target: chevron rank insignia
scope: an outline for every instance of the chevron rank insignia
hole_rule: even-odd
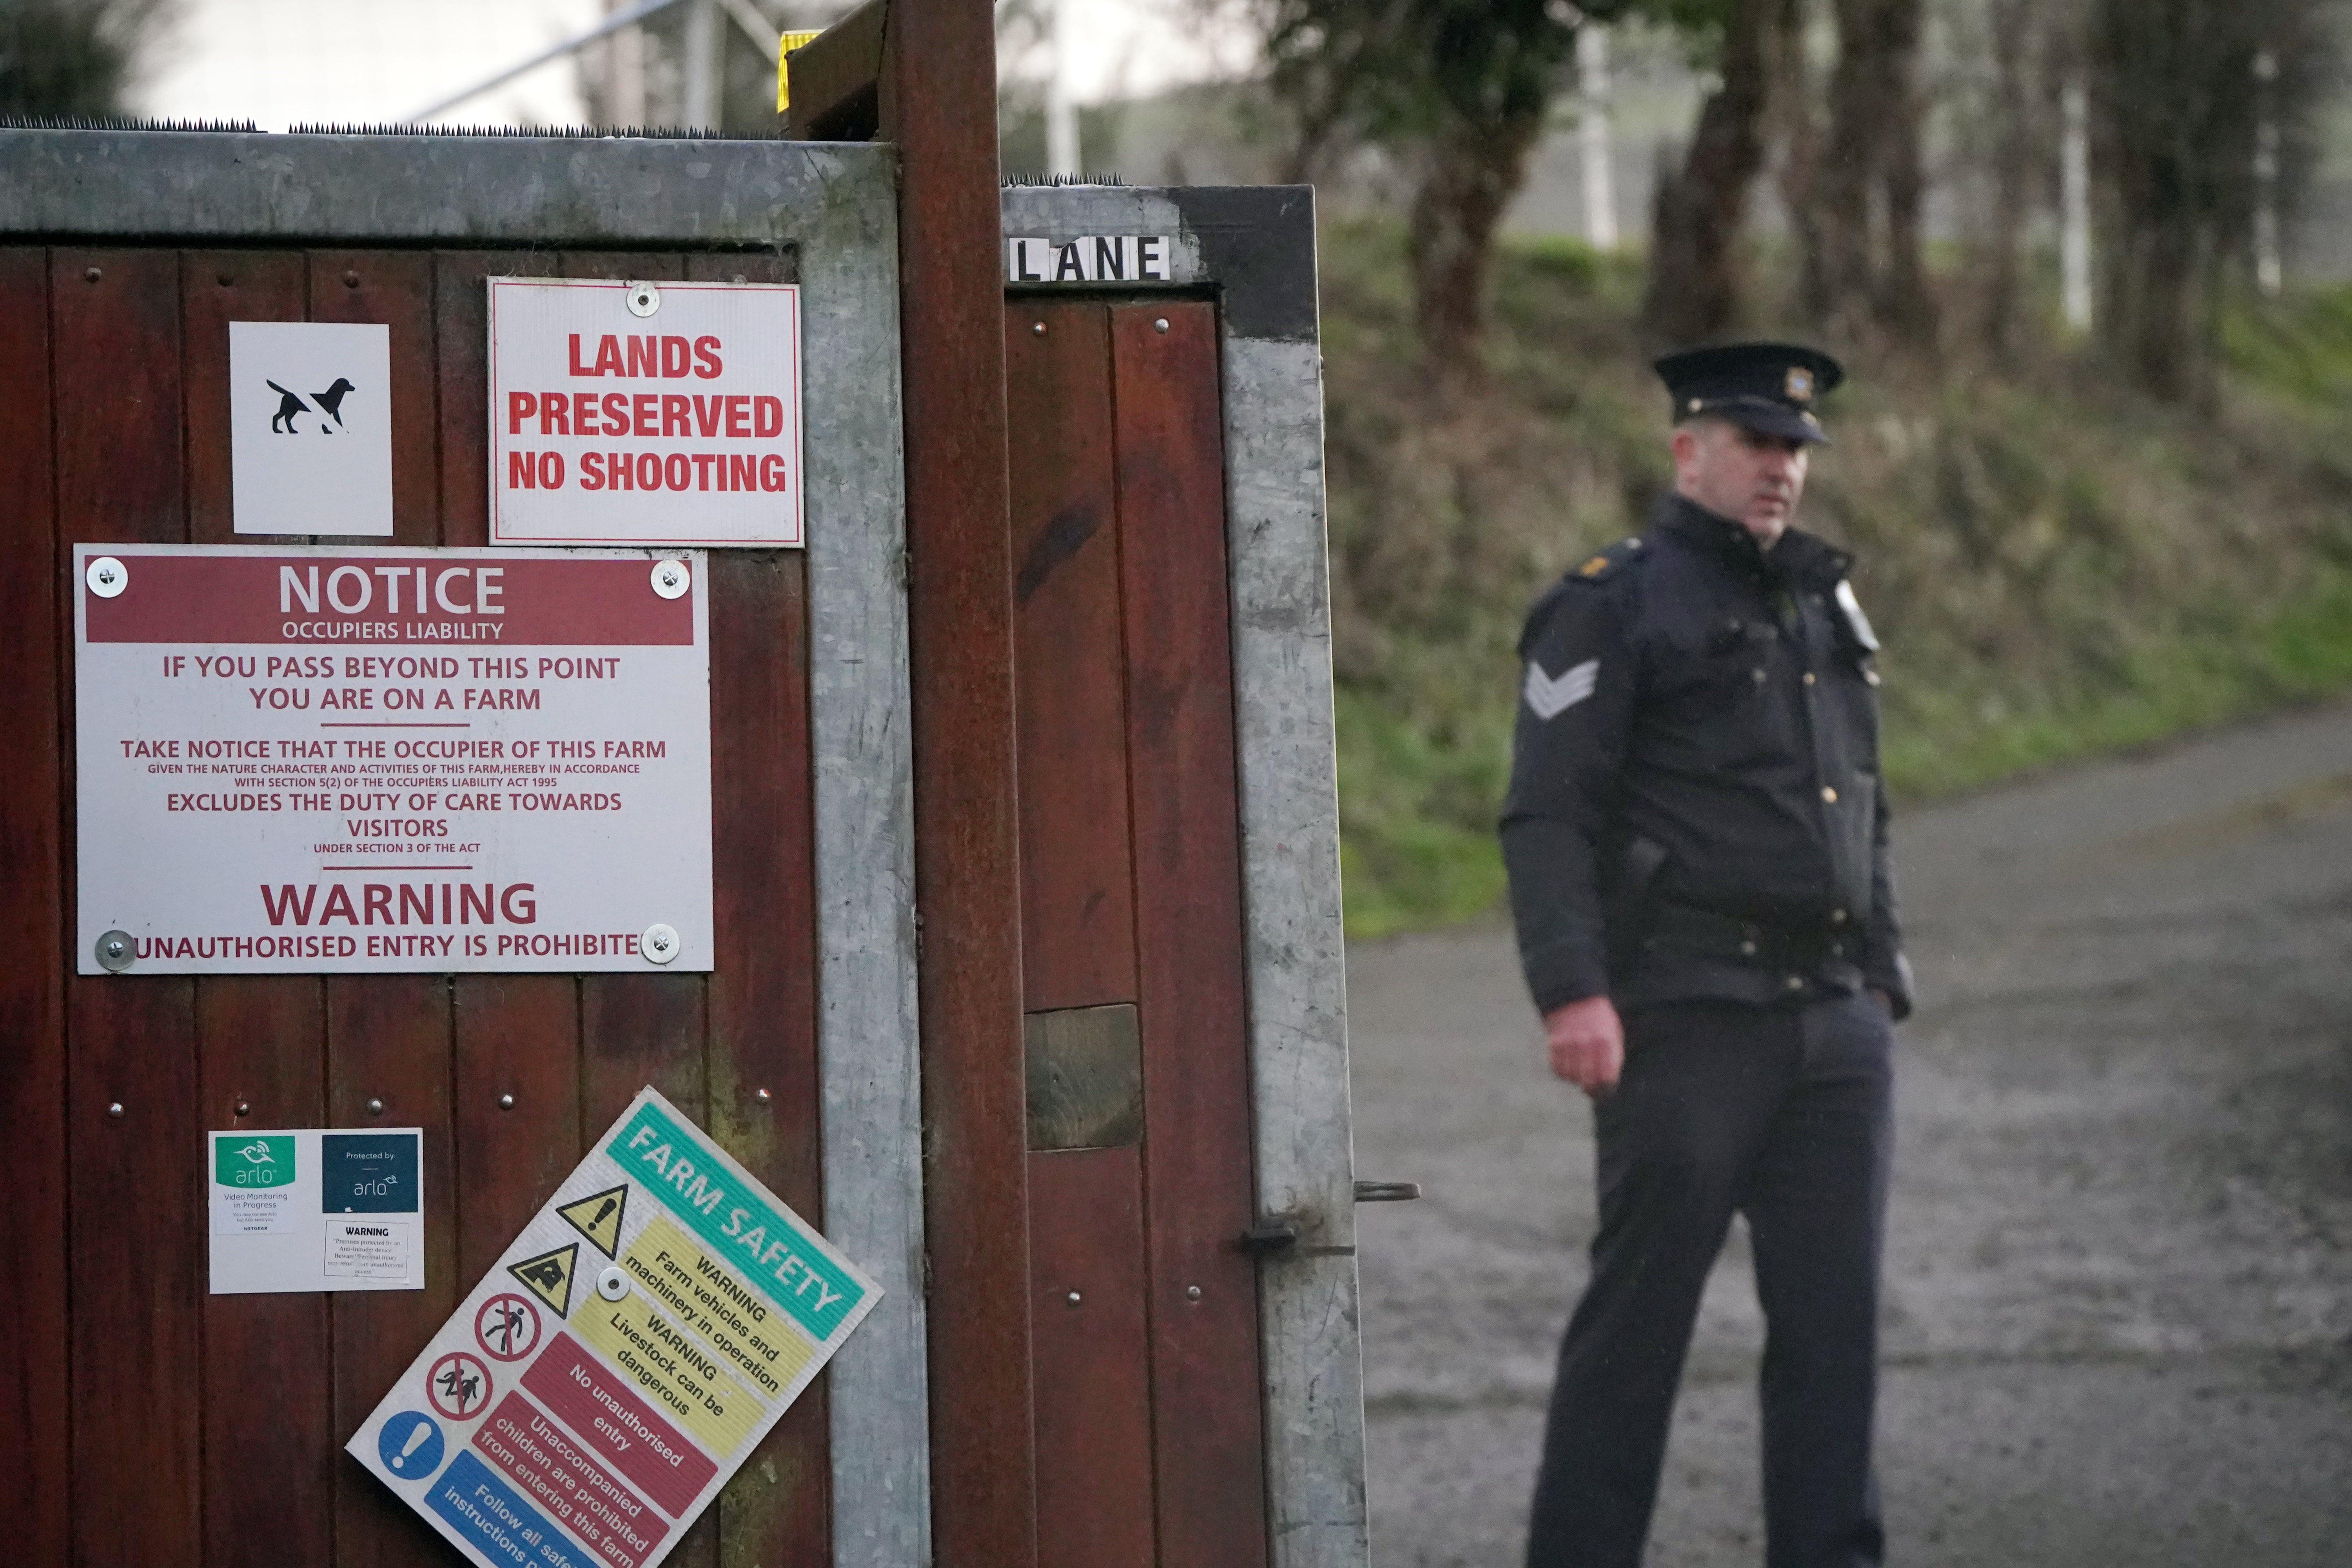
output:
[[[1597,658],[1572,667],[1555,679],[1547,675],[1538,662],[1529,661],[1523,695],[1528,707],[1539,720],[1548,721],[1593,694],[1600,666]]]

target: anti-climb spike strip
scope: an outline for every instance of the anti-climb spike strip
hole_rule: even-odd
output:
[[[251,121],[215,121],[154,119],[131,117],[8,114],[0,114],[0,130],[257,133],[258,127]]]
[[[1016,173],[1003,177],[1002,184],[1004,187],[1125,186],[1128,183],[1116,173],[1104,172],[1089,175],[1055,174],[1037,175]]]
[[[647,126],[628,127],[474,125],[470,126],[405,123],[315,123],[298,124],[289,128],[291,134],[350,136],[438,136],[442,137],[590,140],[631,139],[710,141],[723,140],[718,133],[699,129]]]

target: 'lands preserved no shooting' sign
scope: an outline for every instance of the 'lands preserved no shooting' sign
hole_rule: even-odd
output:
[[[635,552],[89,545],[76,547],[79,950],[81,973],[578,971],[712,967],[708,620],[700,557]]]
[[[661,542],[682,545],[802,545],[800,296],[794,285],[672,281],[664,283],[497,278],[489,279],[489,413],[491,538],[496,543]]]

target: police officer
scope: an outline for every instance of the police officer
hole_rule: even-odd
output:
[[[1594,1099],[1600,1217],[1590,1282],[1563,1342],[1531,1520],[1529,1568],[1635,1568],[1650,1525],[1675,1395],[1705,1281],[1736,1211],[1747,1216],[1768,1335],[1761,1380],[1768,1563],[1774,1568],[1878,1563],[1884,1542],[1871,1455],[1880,1266],[1890,1142],[1890,1024],[1911,1005],[1888,865],[1886,805],[1879,770],[1876,639],[1849,584],[1847,554],[1792,527],[1812,447],[1826,441],[1814,405],[1843,378],[1836,361],[1802,346],[1752,342],[1678,353],[1656,364],[1673,399],[1675,483],[1643,533],[1587,559],[1538,600],[1526,626],[1512,783],[1501,830],[1520,953],[1556,1072]]]

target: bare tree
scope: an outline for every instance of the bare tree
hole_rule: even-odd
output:
[[[1302,174],[1342,138],[1378,144],[1406,170],[1412,184],[1409,241],[1417,323],[1425,357],[1442,382],[1455,383],[1477,374],[1496,233],[1507,209],[1525,182],[1528,159],[1546,125],[1551,103],[1572,81],[1575,30],[1587,16],[1601,18],[1622,10],[1622,0],[1589,0],[1580,9],[1564,0],[1266,0],[1263,19],[1274,91],[1294,121],[1294,174]]]
[[[2307,163],[2308,113],[2331,60],[2316,0],[2097,0],[2087,37],[2094,111],[2094,153],[2103,206],[2101,340],[2141,389],[2167,401],[2210,403],[2217,394],[2219,309],[2231,262],[2245,257],[2252,226],[2259,126],[2270,116],[2289,154],[2280,165],[2286,179]],[[2257,60],[2267,50],[2278,65],[2267,80],[2258,76]]]
[[[1916,83],[1923,0],[1834,0],[1839,50],[1828,90],[1829,123],[1820,166],[1806,193],[1811,210],[1799,226],[1806,240],[1800,287],[1800,307],[1808,317],[1853,337],[1876,330],[1918,346],[1933,342],[1936,308],[1927,286],[1922,252],[1921,215],[1926,185],[1921,138],[1923,108]]]

